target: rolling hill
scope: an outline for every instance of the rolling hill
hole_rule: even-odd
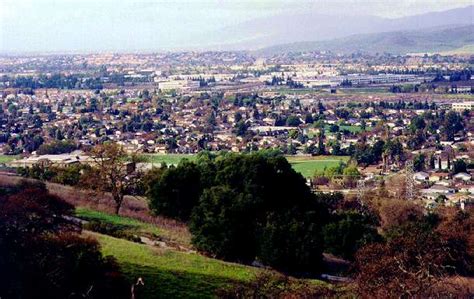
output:
[[[325,15],[316,10],[312,10],[305,13],[296,14],[286,13],[254,19],[232,26],[219,29],[211,34],[207,32],[202,41],[213,39],[213,43],[227,49],[250,50],[255,50],[276,45],[310,41],[323,41],[342,38],[354,35],[372,34],[386,32],[422,30],[438,27],[468,26],[474,24],[474,6],[454,9],[438,12],[433,12],[401,18],[387,18],[364,15]],[[404,42],[399,38],[395,38],[399,42]]]
[[[389,53],[396,54],[445,52],[454,50],[474,44],[474,25],[470,25],[451,27],[446,28],[445,26],[414,31],[400,31],[366,34],[353,35],[347,37],[323,41],[298,42],[278,45],[265,48],[255,51],[259,55],[270,55],[285,52],[329,51],[340,53],[353,53],[357,52],[366,53]]]

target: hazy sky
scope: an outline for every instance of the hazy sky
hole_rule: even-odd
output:
[[[390,18],[443,10],[471,5],[474,0],[296,0],[130,0],[0,0],[0,52],[8,53],[21,52],[67,51],[154,50],[191,47],[199,45],[200,36],[219,28],[261,17],[289,12],[294,13],[313,11],[322,14],[355,15],[373,15]]]

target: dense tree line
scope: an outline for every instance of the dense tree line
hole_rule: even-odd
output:
[[[41,75],[37,77],[25,76],[19,76],[15,78],[10,78],[10,82],[12,87],[16,88],[31,89],[47,88],[70,89],[78,88],[91,89],[102,89],[103,87],[101,82],[99,78],[85,78],[79,77],[75,75],[66,75],[56,73],[58,74],[46,75]]]
[[[40,145],[38,149],[37,150],[37,154],[41,155],[52,154],[54,155],[59,154],[69,153],[77,149],[77,147],[75,143],[71,141],[63,140],[59,141],[55,141],[45,144]]]
[[[459,285],[448,278],[458,275],[469,276],[473,274],[473,240],[474,218],[472,213],[450,209],[436,211],[426,214],[414,204],[404,204],[399,203],[391,207],[399,211],[392,215],[396,221],[387,223],[382,229],[383,240],[363,246],[355,255],[356,280],[359,294],[365,297],[387,298],[392,297],[455,297],[464,297],[470,292],[465,286]]]

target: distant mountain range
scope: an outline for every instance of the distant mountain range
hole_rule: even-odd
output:
[[[328,51],[339,53],[354,53],[358,52],[371,54],[380,53],[405,54],[408,53],[437,53],[451,51],[458,49],[465,49],[467,46],[474,45],[474,25],[466,25],[468,26],[432,28],[414,31],[401,31],[378,33],[355,35],[347,37],[325,41],[305,42],[298,42],[273,46],[258,50],[256,53],[264,56],[278,53],[289,52]]]
[[[261,53],[278,50],[300,50],[326,48],[324,49],[352,51],[345,43],[354,42],[358,44],[355,48],[366,49],[372,51],[368,45],[373,42],[377,42],[375,50],[384,52],[391,43],[395,43],[392,50],[398,52],[410,51],[419,49],[423,50],[428,46],[432,46],[436,49],[451,50],[458,46],[465,46],[465,42],[470,40],[469,35],[473,36],[472,26],[474,22],[474,6],[407,17],[392,19],[370,16],[337,16],[323,15],[313,11],[304,14],[292,15],[277,15],[258,19],[242,23],[238,25],[221,29],[211,34],[206,37],[210,44],[219,45],[220,49],[236,49],[251,50],[266,49]],[[443,37],[439,34],[448,34],[455,33],[456,37],[447,36],[443,46]],[[450,45],[451,39],[456,44]],[[459,32],[452,28],[459,28]],[[427,33],[429,37],[423,35]]]

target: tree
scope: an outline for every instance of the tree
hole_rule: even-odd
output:
[[[150,207],[155,213],[183,221],[188,221],[192,210],[197,204],[202,191],[201,180],[201,172],[199,168],[195,163],[183,160],[175,167],[166,168],[155,176],[147,181],[148,189],[146,194],[149,200]]]
[[[348,187],[354,187],[354,186],[356,182],[360,177],[360,173],[356,166],[354,165],[348,165],[348,166],[344,168],[343,172],[344,178],[344,185]]]
[[[324,155],[326,154],[326,150],[324,142],[325,137],[324,133],[324,129],[322,128],[321,128],[318,134],[318,141],[317,154],[320,155]]]
[[[421,130],[425,128],[426,124],[423,117],[421,116],[415,116],[411,121],[409,127],[413,134],[414,133],[418,130]]]
[[[338,125],[336,124],[332,124],[329,128],[329,130],[332,134],[333,133],[339,132],[339,128],[340,129]]]
[[[301,121],[300,121],[299,117],[292,115],[291,115],[287,118],[286,123],[287,126],[295,127],[300,125],[301,123]]]
[[[118,215],[124,199],[124,197],[127,193],[133,193],[134,188],[140,179],[140,174],[135,171],[135,164],[139,159],[135,156],[129,156],[125,151],[123,147],[115,143],[106,143],[95,146],[89,153],[93,162],[92,167],[84,176],[83,183],[92,189],[103,192],[110,192],[115,205],[115,213]]]
[[[406,223],[401,226],[393,228],[386,236],[387,241],[383,243],[374,243],[363,248],[356,254],[356,268],[358,273],[356,279],[359,293],[363,297],[378,297],[382,298],[401,297],[418,297],[447,296],[452,295],[447,287],[445,278],[456,273],[460,264],[464,264],[466,256],[466,247],[457,244],[466,244],[463,239],[455,237],[448,242],[436,229],[436,218],[429,215],[424,219]]]
[[[420,153],[414,158],[413,163],[413,167],[415,171],[423,171],[425,168],[425,161],[426,157],[425,155]]]
[[[454,136],[457,132],[461,131],[464,127],[461,116],[457,112],[453,111],[450,111],[446,113],[443,124],[444,133],[445,133],[447,140],[452,141],[454,140]]]
[[[386,231],[394,227],[400,226],[407,222],[411,221],[415,221],[422,218],[423,212],[423,208],[419,205],[411,201],[399,200],[392,199],[390,200],[385,200],[381,202],[378,213],[380,218],[381,229]]]
[[[453,173],[456,174],[462,172],[466,172],[467,170],[467,165],[465,161],[461,159],[457,159],[453,164]]]
[[[349,260],[353,260],[354,256],[358,249],[370,243],[381,240],[380,236],[378,235],[374,221],[368,216],[362,214],[356,211],[348,211],[337,214],[336,219],[324,227],[322,232],[326,251]]]
[[[58,154],[69,153],[76,149],[77,147],[73,142],[64,140],[66,141],[54,141],[50,143],[46,144],[42,144],[37,150],[37,154],[41,155],[52,154]]]
[[[211,253],[217,257],[244,262],[251,262],[255,257],[255,249],[256,238],[253,227],[255,221],[250,213],[245,212],[254,204],[250,196],[242,193],[238,193],[225,186],[216,186],[205,190],[201,196],[199,201],[199,205],[194,209],[190,224],[190,229],[193,234],[192,242],[196,247],[205,252]]]
[[[160,178],[152,182],[150,188],[150,205],[154,212],[186,220],[190,212],[189,227],[192,234],[192,242],[197,249],[211,255],[228,260],[246,262],[257,260],[281,270],[296,272],[317,272],[321,264],[323,246],[320,236],[320,229],[327,219],[327,208],[311,192],[302,176],[294,171],[286,159],[274,150],[241,155],[233,154],[223,154],[217,157],[204,156],[199,158],[197,162],[188,162],[175,168],[171,167],[160,174]]]
[[[242,120],[240,120],[240,121],[236,123],[234,131],[237,136],[245,136],[247,132],[248,128],[248,126],[246,122]]]
[[[355,146],[355,150],[352,155],[354,159],[358,164],[365,165],[369,165],[374,163],[375,159],[370,147],[367,144],[363,143],[359,143]]]
[[[97,298],[128,298],[126,283],[119,272],[116,262],[111,258],[105,258],[101,255],[98,243],[93,239],[81,237],[78,233],[81,227],[67,220],[73,215],[74,207],[55,196],[49,194],[43,184],[23,184],[11,190],[2,190],[0,198],[0,297],[5,298],[78,298],[90,297]]]

